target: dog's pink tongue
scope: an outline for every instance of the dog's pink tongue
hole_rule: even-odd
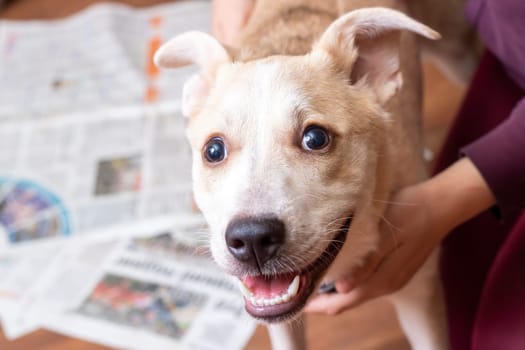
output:
[[[249,276],[243,279],[244,284],[251,292],[254,296],[268,298],[279,295],[283,295],[287,290],[296,275],[291,274],[283,274],[269,277],[257,276]]]

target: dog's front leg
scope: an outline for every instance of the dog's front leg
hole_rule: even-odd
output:
[[[268,328],[271,342],[273,350],[305,350],[306,347],[304,316],[302,315],[290,322],[269,325]]]
[[[450,348],[447,327],[445,305],[441,284],[438,272],[438,249],[436,249],[426,262],[408,283],[408,284],[399,291],[393,294],[389,297],[393,303],[396,309],[400,323],[411,345],[412,349],[417,350],[446,350]]]

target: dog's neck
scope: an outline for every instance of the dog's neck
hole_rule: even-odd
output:
[[[274,55],[302,55],[310,51],[313,44],[328,26],[332,22],[343,13],[362,7],[381,6],[393,8],[401,11],[405,10],[405,0],[281,0],[258,0],[248,23],[240,35],[239,50],[234,49],[231,53],[235,61],[248,61]]]
[[[241,35],[240,49],[235,55],[235,61],[248,61],[274,55],[301,55],[310,51],[314,43],[333,20],[337,17],[337,12],[335,8],[331,11],[319,6],[307,5],[296,5],[292,3],[287,6],[281,6],[270,12],[267,9],[262,17],[257,17],[257,13],[258,9],[256,8],[252,17],[246,28]]]

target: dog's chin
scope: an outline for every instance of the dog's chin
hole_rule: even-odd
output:
[[[253,275],[242,278],[240,284],[245,300],[245,309],[251,316],[259,320],[269,323],[283,322],[294,318],[302,309],[306,304],[311,295],[316,291],[319,282],[326,271],[336,257],[343,246],[352,220],[351,215],[341,227],[338,233],[332,240],[330,244],[319,256],[314,262],[310,264],[300,271],[291,273],[289,272],[269,276],[263,275]]]

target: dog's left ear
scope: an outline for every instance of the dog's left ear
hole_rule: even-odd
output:
[[[231,62],[231,57],[223,46],[214,38],[206,33],[194,31],[190,31],[177,36],[173,38],[161,46],[155,54],[154,59],[155,64],[162,68],[176,68],[192,64],[197,64],[201,70],[185,82],[183,89],[182,104],[182,114],[188,117],[197,113],[200,109],[208,95],[211,87],[214,80],[216,71],[219,65]]]
[[[322,51],[323,55],[328,54],[335,65],[350,77],[352,83],[365,79],[367,84],[373,88],[377,95],[380,103],[384,103],[399,90],[402,84],[399,59],[399,35],[401,30],[406,30],[414,32],[430,39],[438,39],[441,35],[430,28],[414,20],[400,12],[390,9],[378,7],[370,7],[356,10],[343,15],[329,26],[313,49],[312,54]]]

